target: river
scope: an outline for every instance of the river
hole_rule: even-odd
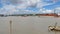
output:
[[[43,16],[37,17],[39,16],[29,16],[25,17],[19,16],[10,16],[6,17],[0,17],[0,34],[10,34],[10,22],[9,22],[11,19],[12,23],[12,34],[60,34],[60,32],[48,31],[48,26],[52,25],[53,27],[57,21],[57,24],[58,22],[57,26],[60,26],[60,18],[54,17]]]

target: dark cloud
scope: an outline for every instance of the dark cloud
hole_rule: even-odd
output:
[[[23,2],[22,0],[11,0],[9,1],[13,4],[19,4]]]
[[[13,4],[16,4],[18,0],[11,0],[9,1]]]

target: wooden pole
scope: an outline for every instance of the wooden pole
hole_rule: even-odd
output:
[[[12,21],[10,19],[10,34],[12,34]]]
[[[56,28],[57,24],[57,23],[56,21],[54,28]]]

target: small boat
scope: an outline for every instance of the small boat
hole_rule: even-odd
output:
[[[60,31],[60,26],[56,26],[57,24],[56,22],[55,26],[48,26],[48,30],[55,31]]]
[[[48,29],[52,31],[55,30],[56,31],[60,31],[60,26],[55,26],[57,27],[53,26],[49,26]]]

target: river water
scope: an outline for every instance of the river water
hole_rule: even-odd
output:
[[[60,32],[50,31],[48,31],[48,26],[52,25],[53,27],[57,21],[57,24],[58,22],[57,26],[60,26],[60,18],[54,17],[43,16],[37,17],[39,16],[30,16],[26,17],[16,16],[11,16],[7,17],[0,17],[0,34],[10,34],[10,25],[9,21],[12,20],[12,34],[60,34]]]

